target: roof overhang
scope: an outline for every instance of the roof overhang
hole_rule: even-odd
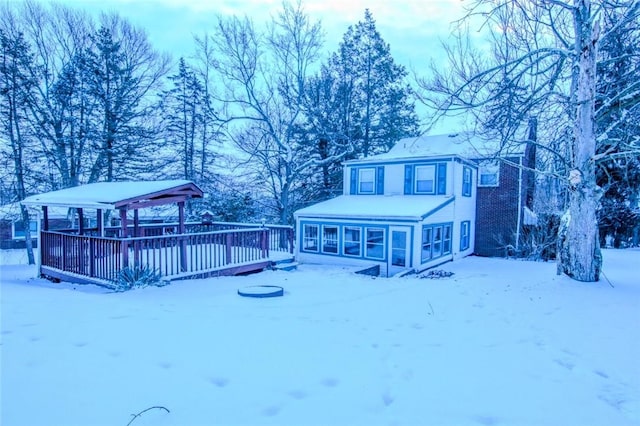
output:
[[[29,206],[47,206],[110,210],[119,209],[130,210],[181,202],[193,198],[203,198],[203,192],[194,182],[185,180],[165,180],[159,181],[99,182],[31,196],[22,201],[22,204]]]

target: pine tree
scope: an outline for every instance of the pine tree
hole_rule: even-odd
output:
[[[166,128],[166,136],[171,146],[175,146],[182,164],[182,179],[195,180],[196,162],[196,139],[199,134],[202,120],[201,111],[203,107],[202,93],[203,89],[202,84],[191,69],[186,63],[184,58],[180,58],[177,73],[168,77],[174,87],[162,93],[162,107],[164,120]]]
[[[344,36],[337,53],[331,56],[329,66],[338,82],[338,91],[342,105],[341,111],[343,131],[353,142],[357,153],[365,157],[388,150],[400,138],[417,134],[418,122],[412,99],[412,91],[406,82],[407,72],[404,67],[394,62],[389,46],[382,38],[377,29],[372,15],[367,8],[363,20],[348,29]]]
[[[597,181],[603,192],[600,209],[598,215],[601,244],[606,244],[605,237],[611,234],[615,248],[619,247],[624,240],[632,236],[634,228],[640,225],[640,211],[638,207],[640,192],[640,53],[638,49],[640,42],[640,23],[636,20],[630,21],[622,20],[617,12],[604,15],[603,28],[605,32],[612,31],[611,35],[603,40],[599,47],[598,74],[596,109],[596,121],[598,136],[598,156]]]

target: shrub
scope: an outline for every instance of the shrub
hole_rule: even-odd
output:
[[[134,267],[126,267],[119,271],[115,289],[115,290],[120,292],[130,290],[134,288],[143,288],[149,286],[163,286],[167,284],[162,278],[160,273],[146,266],[135,265]]]

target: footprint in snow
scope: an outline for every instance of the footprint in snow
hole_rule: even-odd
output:
[[[325,378],[322,382],[323,385],[327,387],[335,387],[338,385],[339,381],[338,379],[334,378]]]
[[[568,360],[564,359],[554,359],[554,362],[564,368],[570,371],[575,367],[575,364]]]
[[[474,416],[473,420],[482,425],[486,426],[490,426],[498,424],[499,422],[498,418],[497,418],[493,416],[488,416],[483,415],[479,416]]]
[[[214,385],[221,388],[227,386],[229,382],[229,379],[222,377],[211,377],[213,378],[209,378],[209,382]]]
[[[74,346],[79,348],[87,346],[88,344],[87,342],[81,341],[82,342],[78,342],[74,343]]]
[[[267,407],[262,410],[262,414],[265,416],[272,417],[276,415],[281,411],[281,407],[277,406],[271,406]]]
[[[163,362],[159,363],[159,366],[164,369],[170,369],[172,366],[173,365],[169,362]]]
[[[309,395],[303,390],[299,389],[295,389],[288,392],[288,395],[293,398],[299,400],[306,398]]]

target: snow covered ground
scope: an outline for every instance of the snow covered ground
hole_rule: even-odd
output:
[[[35,278],[36,268],[22,265],[1,265],[1,425],[128,425],[134,414],[158,405],[133,420],[132,425],[494,425],[640,425],[640,280],[635,269],[640,262],[640,249],[605,250],[605,274],[610,282],[580,283],[555,275],[555,264],[471,257],[439,267],[455,275],[440,279],[364,277],[342,270],[303,264],[294,272],[266,272],[249,276],[175,282],[168,286],[114,294],[98,287],[51,283]],[[266,299],[242,298],[236,289],[252,285],[281,285],[286,289],[285,297]],[[4,253],[3,263],[11,263],[11,257]]]

